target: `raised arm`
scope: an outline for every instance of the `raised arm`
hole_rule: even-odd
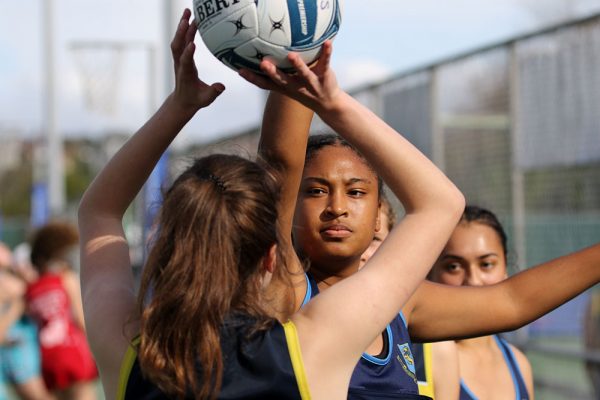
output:
[[[305,159],[305,151],[307,144],[307,140],[314,112],[295,100],[280,93],[270,91],[263,117],[259,147],[259,157],[278,172],[281,183],[281,198],[279,206],[279,221],[283,236],[287,239],[291,239],[292,222]]]
[[[295,100],[280,93],[271,91],[268,97],[263,117],[259,149],[260,159],[270,165],[277,173],[281,186],[280,201],[278,205],[279,216],[278,221],[282,239],[288,241],[286,248],[292,250],[288,256],[287,263],[288,268],[292,274],[292,283],[294,287],[295,309],[299,308],[306,292],[306,281],[304,277],[302,266],[291,244],[292,240],[292,222],[303,170],[308,136],[313,115],[313,111]],[[272,285],[271,290],[285,290],[285,285]],[[285,296],[277,296],[277,298],[285,298]]]
[[[424,156],[412,145],[370,111],[338,88],[333,72],[329,68],[332,47],[329,42],[324,45],[323,54],[316,67],[311,70],[293,55],[289,57],[298,72],[295,76],[281,74],[272,64],[264,63],[264,70],[279,89],[310,107],[332,128],[357,148],[385,180],[404,205],[407,215],[388,237],[362,270],[320,294],[293,317],[298,333],[311,391],[315,397],[330,398],[345,396],[351,373],[362,352],[395,316],[423,279],[452,232],[464,208],[464,198],[452,183]]]
[[[176,75],[176,88],[150,120],[122,147],[97,176],[84,195],[78,213],[81,244],[81,281],[84,313],[89,341],[98,363],[105,386],[116,387],[116,382],[105,380],[112,376],[117,376],[122,357],[132,336],[137,333],[135,307],[134,284],[127,242],[122,225],[122,217],[163,153],[182,128],[199,109],[211,104],[224,89],[222,84],[208,85],[199,80],[193,58],[195,47],[193,41],[196,31],[195,24],[188,23],[192,12],[185,10],[171,45]]]
[[[600,281],[600,243],[588,248],[553,260],[521,272],[495,285],[479,287],[455,287],[428,282],[424,282],[404,309],[412,338],[426,341],[465,338],[513,330],[533,321],[573,298]],[[490,314],[490,304],[494,306]]]

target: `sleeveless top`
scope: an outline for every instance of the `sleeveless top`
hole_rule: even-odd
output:
[[[246,316],[237,316],[226,322],[221,332],[221,341],[224,363],[222,388],[217,398],[221,400],[246,399],[292,399],[305,400],[310,399],[310,395],[300,351],[295,325],[290,321],[282,325],[277,323],[269,330],[257,333],[248,339],[245,330],[255,320]],[[122,364],[116,400],[159,400],[172,398],[165,394],[155,385],[143,376],[137,357],[136,350],[139,341],[138,337],[127,351]],[[185,399],[193,399],[191,392]],[[199,377],[201,368],[197,366]]]
[[[523,378],[520,369],[512,351],[512,350],[507,342],[496,335],[493,336],[498,346],[502,352],[505,360],[510,372],[515,390],[515,400],[526,400],[530,398]],[[461,379],[459,400],[477,400],[477,398],[467,386],[465,382]]]
[[[375,356],[364,353],[354,370],[350,382],[348,396],[348,400],[405,399],[429,399],[429,397],[420,396],[417,385],[415,365],[411,349],[411,343],[408,331],[403,315],[399,313],[387,327],[383,334],[384,340],[384,350],[381,355]],[[311,275],[307,273],[307,294],[302,305],[304,305],[319,293],[317,283]]]
[[[434,398],[434,382],[432,364],[432,347],[431,343],[413,343],[412,349],[415,360],[415,365],[419,391],[420,394]]]
[[[40,276],[38,280],[28,286],[25,296],[27,303],[28,313],[36,324],[38,328],[38,338],[42,371],[42,376],[47,387],[51,390],[57,390],[64,389],[76,383],[94,380],[98,375],[95,362],[90,349],[84,332],[75,322],[72,316],[71,302],[64,286],[61,276],[53,273],[47,273]]]

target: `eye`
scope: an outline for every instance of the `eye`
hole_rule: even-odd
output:
[[[365,195],[366,193],[364,190],[360,189],[350,189],[348,192],[348,194],[352,197],[361,197]]]
[[[460,263],[456,263],[458,262],[454,263],[451,263],[446,265],[445,268],[446,271],[452,273],[458,273],[461,268],[461,267]]]
[[[318,187],[311,187],[306,189],[306,194],[313,196],[317,196],[322,195],[326,193],[325,189]]]
[[[495,267],[495,263],[491,261],[484,261],[479,265],[484,269],[491,269]]]

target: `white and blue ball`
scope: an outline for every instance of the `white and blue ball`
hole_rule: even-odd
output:
[[[296,52],[308,65],[317,59],[324,41],[334,38],[339,29],[341,21],[341,0],[194,0],[194,12],[200,34],[208,49],[223,63],[235,70],[246,68],[260,73],[259,65],[261,60],[269,59],[284,71],[291,72],[292,68],[286,57],[290,51]]]

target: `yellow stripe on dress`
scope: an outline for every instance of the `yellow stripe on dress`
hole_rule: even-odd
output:
[[[423,353],[425,376],[426,382],[418,381],[419,394],[422,395],[428,396],[434,399],[434,384],[432,358],[432,343],[422,343]]]
[[[307,400],[311,399],[310,393],[303,362],[296,328],[292,321],[287,321],[289,322],[283,323],[288,349],[290,356],[299,391],[302,399]]]
[[[137,352],[133,346],[138,346],[141,340],[139,336],[133,339],[133,343],[129,345],[123,358],[121,365],[119,377],[119,384],[118,384],[116,400],[125,400],[125,396],[128,382],[129,378],[132,368],[137,356]]]

